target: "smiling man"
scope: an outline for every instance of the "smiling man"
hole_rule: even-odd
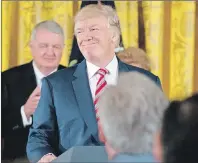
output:
[[[160,82],[158,77],[145,70],[122,63],[115,55],[114,50],[118,46],[120,39],[120,31],[119,20],[114,9],[109,6],[99,5],[89,5],[81,9],[77,14],[75,18],[75,24],[74,29],[78,44],[81,52],[85,58],[81,63],[72,67],[60,71],[44,78],[42,86],[41,97],[38,106],[34,115],[33,126],[31,129],[28,141],[27,150],[28,157],[30,161],[49,162],[56,158],[57,156],[73,146],[84,145],[101,145],[98,136],[98,130],[97,123],[100,119],[97,113],[98,112],[97,103],[100,96],[107,85],[112,85],[116,84],[118,75],[121,72],[137,71],[146,75],[153,81],[160,86]]]
[[[60,69],[64,68],[63,66],[59,65],[63,50],[64,46],[64,35],[62,27],[54,21],[43,21],[36,25],[33,30],[31,35],[30,46],[32,56],[33,60],[29,63],[12,68],[2,73],[2,103],[6,105],[2,105],[2,135],[4,140],[3,159],[10,160],[20,159],[19,163],[26,155],[26,146],[30,127],[32,123],[32,116],[37,107],[38,102],[40,98],[40,93],[41,79],[46,76]]]

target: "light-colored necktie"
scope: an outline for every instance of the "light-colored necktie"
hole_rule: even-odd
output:
[[[96,116],[97,121],[99,121],[98,108],[98,101],[101,95],[105,89],[105,88],[107,84],[106,79],[105,81],[105,76],[108,72],[108,70],[101,68],[97,71],[97,74],[101,75],[100,76],[100,77],[97,83],[96,88],[95,97],[94,104],[95,108]]]

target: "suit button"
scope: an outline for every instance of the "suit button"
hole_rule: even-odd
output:
[[[19,128],[19,125],[17,125],[13,127],[13,130],[15,130]]]

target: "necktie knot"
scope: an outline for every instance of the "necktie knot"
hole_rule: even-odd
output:
[[[108,74],[108,70],[103,68],[101,68],[96,72],[101,76],[106,76],[104,75]]]

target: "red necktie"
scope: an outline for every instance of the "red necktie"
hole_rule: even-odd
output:
[[[106,80],[105,79],[105,75],[109,72],[105,69],[100,68],[97,72],[98,75],[99,73],[100,77],[97,83],[96,88],[95,97],[94,104],[95,108],[96,116],[97,121],[99,121],[98,110],[98,105],[97,107],[98,100],[103,91],[104,91],[107,84]]]

